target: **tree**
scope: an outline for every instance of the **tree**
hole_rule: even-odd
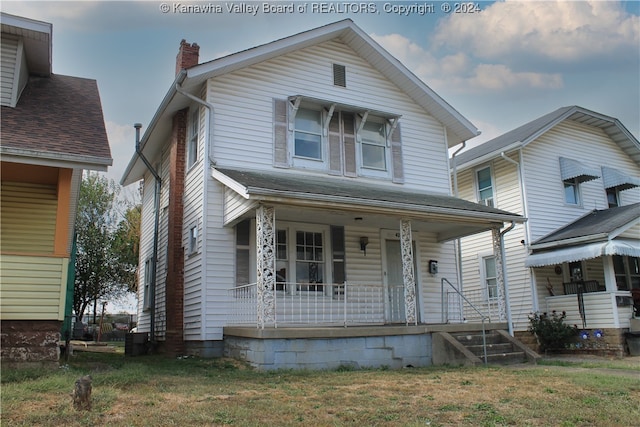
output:
[[[137,271],[139,251],[139,244],[141,220],[141,204],[137,203],[135,204],[129,203],[129,207],[126,211],[123,218],[118,225],[113,237],[113,249],[118,263],[121,267],[118,272],[122,275],[119,279],[121,283],[126,284],[130,292],[137,292]]]
[[[128,232],[126,226],[121,224],[127,221],[128,211],[123,220],[118,223],[118,209],[123,202],[118,200],[120,189],[113,181],[99,175],[87,175],[81,183],[78,210],[76,221],[77,247],[73,309],[77,317],[82,318],[88,306],[93,302],[95,306],[98,300],[118,299],[135,286],[135,268],[137,257],[133,262],[129,249],[130,243],[125,242],[127,238],[133,238],[132,232]]]

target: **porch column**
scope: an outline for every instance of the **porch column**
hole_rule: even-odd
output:
[[[417,324],[416,297],[416,290],[414,268],[414,261],[412,240],[411,223],[409,220],[401,220],[400,227],[400,241],[402,262],[404,291],[405,309],[406,324],[412,323]]]
[[[275,325],[275,298],[274,294],[275,284],[275,212],[274,207],[260,205],[256,211],[257,274],[257,319],[259,327],[264,328],[265,323],[267,324],[271,323]]]
[[[499,228],[492,228],[492,234],[493,250],[495,259],[496,277],[497,293],[498,313],[500,321],[506,321],[507,317],[505,296],[504,279],[504,263],[502,245],[502,235]]]

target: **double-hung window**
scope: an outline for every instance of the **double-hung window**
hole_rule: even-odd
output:
[[[623,290],[640,289],[640,258],[636,257],[623,256],[613,255],[613,261],[614,271],[618,290]]]
[[[151,285],[151,259],[146,259],[144,266],[144,281],[143,309],[146,310],[150,309]]]
[[[483,261],[485,285],[488,298],[492,299],[498,297],[497,280],[496,264],[494,256],[483,257]]]
[[[386,126],[384,121],[367,120],[360,131],[362,167],[381,171],[387,171],[387,145]]]
[[[188,137],[187,154],[187,170],[193,166],[197,162],[198,158],[198,149],[199,117],[199,109],[196,108],[192,113],[190,117]]]
[[[571,179],[563,181],[564,189],[565,203],[572,205],[580,205],[580,200],[579,185],[578,180],[574,178],[575,179]]]
[[[297,112],[295,118],[294,156],[306,159],[321,161],[323,160],[322,133],[323,132],[322,121],[322,112],[319,110],[313,110],[304,108],[300,108]]]
[[[493,183],[492,180],[491,167],[485,167],[476,171],[477,193],[478,202],[487,206],[493,207],[494,205]]]
[[[323,232],[301,231],[296,231],[296,279],[298,283],[319,284],[324,283],[324,273],[325,267],[324,263],[323,236]],[[324,290],[322,286],[312,285],[300,285],[299,290],[320,291]]]

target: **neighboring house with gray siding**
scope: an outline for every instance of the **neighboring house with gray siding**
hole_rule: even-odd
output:
[[[349,20],[344,20],[207,62],[199,63],[199,46],[182,41],[177,59],[177,76],[140,141],[140,155],[132,157],[121,182],[126,185],[144,179],[139,289],[139,328],[168,353],[239,356],[264,369],[283,367],[331,368],[344,364],[402,366],[431,364],[429,325],[442,323],[441,279],[458,284],[454,239],[521,221],[522,216],[452,197],[447,149],[478,134],[478,129]]]
[[[568,106],[552,112],[485,143],[462,152],[452,159],[452,170],[460,197],[489,206],[519,213],[527,218],[527,222],[519,225],[505,235],[507,289],[511,322],[517,336],[525,336],[530,312],[567,311],[567,322],[587,331],[606,330],[611,340],[605,344],[614,350],[622,350],[621,332],[627,329],[632,315],[631,290],[640,288],[640,146],[637,139],[617,119],[576,106]],[[486,233],[461,239],[464,293],[474,293],[484,300],[495,298],[495,269],[490,236]]]

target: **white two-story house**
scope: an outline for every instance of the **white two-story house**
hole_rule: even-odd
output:
[[[506,269],[497,272],[490,236],[486,233],[461,239],[463,285],[466,295],[475,294],[476,299],[490,301],[497,297],[496,276],[503,273],[505,277],[510,322],[515,334],[525,340],[531,312],[567,312],[566,324],[578,326],[584,339],[577,347],[606,349],[620,353],[624,348],[623,332],[627,330],[633,312],[632,291],[640,292],[640,143],[617,119],[576,106],[561,108],[478,146],[462,152],[451,160],[459,197],[484,205],[519,213],[529,219],[505,234]]]
[[[121,182],[126,185],[144,179],[139,297],[139,329],[166,352],[241,357],[264,369],[283,367],[329,368],[348,363],[370,366],[428,365],[431,361],[429,324],[442,323],[441,296],[442,278],[457,285],[457,265],[453,239],[490,229],[496,234],[504,225],[524,220],[521,216],[452,197],[447,149],[478,134],[476,128],[350,20],[344,20],[207,62],[199,63],[199,46],[182,41],[178,55],[175,80],[140,140]]]

